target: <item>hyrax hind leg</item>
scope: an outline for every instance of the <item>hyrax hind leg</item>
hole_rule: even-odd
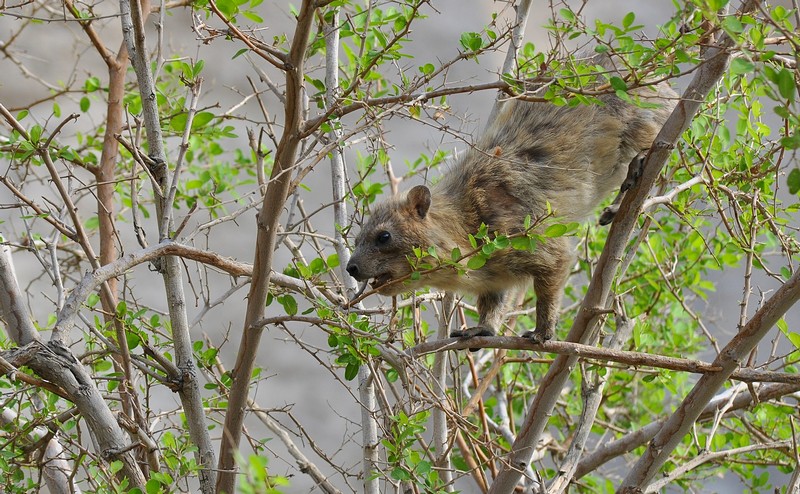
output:
[[[612,222],[619,208],[619,206],[626,192],[634,186],[643,172],[643,167],[646,154],[646,150],[635,156],[629,164],[626,177],[621,186],[619,192],[612,203],[604,209],[598,221],[600,225],[607,225]]]
[[[544,256],[548,262],[543,266],[538,266],[533,273],[533,281],[536,298],[536,330],[525,332],[522,336],[531,340],[535,343],[542,343],[553,338],[559,314],[564,289],[571,269],[574,264],[574,257],[571,251],[569,242],[562,238],[557,238],[550,241],[545,250]]]

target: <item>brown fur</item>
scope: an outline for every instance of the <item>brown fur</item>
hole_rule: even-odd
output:
[[[471,250],[467,235],[476,233],[482,223],[487,225],[490,232],[509,234],[521,231],[526,215],[536,219],[546,214],[548,203],[560,222],[583,221],[614,189],[629,188],[635,173],[628,173],[629,166],[651,145],[674,105],[675,94],[664,84],[635,90],[635,94],[643,101],[660,103],[660,108],[642,108],[626,103],[613,95],[601,96],[602,105],[556,106],[551,104],[508,101],[477,144],[433,187],[416,186],[407,193],[378,205],[356,239],[355,250],[347,266],[347,271],[359,281],[374,280],[372,284],[385,296],[424,286],[476,295],[480,321],[477,327],[454,332],[453,336],[493,335],[501,322],[505,291],[532,281],[537,298],[536,313],[536,330],[525,334],[538,343],[553,337],[564,286],[574,258],[570,242],[561,236],[540,244],[534,252],[508,249],[494,253],[482,268],[460,274],[451,267],[433,271],[412,282],[385,284],[412,273],[413,248],[435,247],[438,255],[448,257],[455,246],[465,253]],[[604,223],[614,216],[612,208],[604,213]]]

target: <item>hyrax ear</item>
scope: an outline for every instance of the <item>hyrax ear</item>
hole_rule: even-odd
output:
[[[424,219],[428,213],[431,203],[431,193],[428,187],[422,185],[418,185],[409,190],[407,197],[407,206],[411,212],[414,212],[418,215],[419,219]]]

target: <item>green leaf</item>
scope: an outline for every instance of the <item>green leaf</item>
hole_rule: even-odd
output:
[[[511,239],[511,247],[515,250],[532,250],[533,245],[533,241],[528,237],[516,237]]]
[[[205,64],[204,60],[198,60],[200,61],[196,62],[192,68],[192,73],[194,77],[196,77],[201,73],[203,69]]]
[[[461,35],[460,40],[460,44],[465,50],[469,52],[473,52],[479,50],[483,46],[483,42],[479,33],[473,32],[466,32]]]
[[[334,254],[329,255],[326,260],[326,263],[329,268],[334,268],[339,266],[340,265],[339,258],[338,254],[334,253]]]
[[[278,301],[283,307],[287,315],[292,316],[296,315],[298,310],[297,301],[289,294],[278,297]]]
[[[351,381],[358,375],[359,365],[352,362],[346,365],[345,372],[345,376],[344,376],[347,381]]]
[[[39,125],[35,125],[31,127],[29,131],[29,135],[30,141],[34,143],[39,141],[43,132],[43,128]]]
[[[625,81],[620,77],[614,76],[609,79],[610,86],[616,91],[627,91],[627,85]]]
[[[478,254],[469,259],[467,263],[467,268],[473,270],[479,269],[485,265],[487,260],[485,256]]]
[[[84,227],[89,230],[93,230],[98,228],[99,226],[99,221],[98,216],[90,216],[84,223]]]
[[[129,349],[132,350],[138,347],[141,342],[141,339],[138,334],[127,330],[126,335],[126,341],[127,339]]]
[[[88,97],[85,96],[80,99],[80,109],[82,112],[86,112],[89,110],[90,106],[90,101]]]
[[[170,129],[176,132],[181,132],[185,129],[188,116],[186,113],[182,112],[173,116],[170,120]]]
[[[795,133],[795,134],[781,138],[780,142],[781,146],[787,149],[796,149],[800,148],[800,133]]]
[[[723,26],[725,30],[735,34],[741,33],[744,29],[744,28],[741,22],[737,17],[733,16],[727,16],[723,21]]]
[[[783,67],[777,74],[777,83],[779,91],[782,97],[791,101],[794,99],[795,91],[795,82],[793,72]]]
[[[163,492],[161,483],[157,480],[151,479],[147,481],[145,488],[147,494],[157,494]]]
[[[560,224],[553,224],[548,227],[544,232],[544,236],[551,238],[563,236],[567,232],[568,228],[566,225]]]
[[[315,258],[309,263],[309,267],[313,274],[318,274],[323,272],[327,270],[327,267],[323,259],[319,258]]]
[[[626,30],[631,26],[635,19],[635,15],[634,12],[629,12],[629,13],[625,15],[622,21],[622,25]]]
[[[197,129],[202,127],[206,125],[215,118],[215,114],[208,112],[201,112],[196,114],[192,122],[192,129]]]
[[[265,20],[254,12],[250,11],[244,11],[243,10],[242,15],[248,19],[256,23],[263,23],[264,21]]]
[[[451,254],[451,259],[453,262],[457,262],[461,257],[462,255],[460,249],[456,247],[452,249]]]
[[[789,331],[788,326],[784,319],[780,319],[777,324],[779,329],[795,347],[796,349],[800,349],[800,334],[798,333]]]
[[[88,77],[84,84],[84,89],[87,93],[96,91],[101,88],[100,81],[97,77]]]
[[[428,63],[424,65],[419,67],[420,72],[424,75],[428,75],[434,72],[435,68],[433,64]]]
[[[800,168],[795,168],[789,172],[787,179],[787,183],[789,190],[790,194],[796,194],[800,193]]]
[[[742,57],[738,57],[733,59],[730,66],[732,74],[739,75],[753,72],[755,69],[755,65],[748,60]]]
[[[574,13],[569,9],[565,8],[561,8],[559,12],[561,16],[562,17],[566,20],[570,22],[574,22],[576,18]]]

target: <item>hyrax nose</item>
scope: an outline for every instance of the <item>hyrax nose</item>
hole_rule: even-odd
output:
[[[347,264],[346,270],[352,277],[358,280],[359,278],[359,270],[358,265],[354,263],[352,261]]]

